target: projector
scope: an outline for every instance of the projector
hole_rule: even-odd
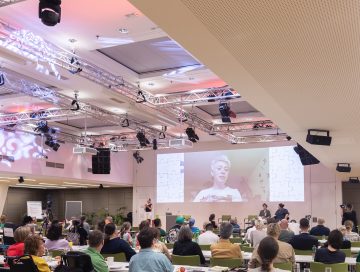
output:
[[[78,146],[73,148],[73,154],[82,154],[97,155],[98,152],[97,149],[89,147],[82,146]]]
[[[186,139],[170,139],[169,142],[169,146],[170,148],[181,149],[192,148],[194,143]]]

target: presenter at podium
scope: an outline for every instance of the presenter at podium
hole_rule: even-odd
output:
[[[226,184],[228,180],[229,172],[231,167],[231,163],[226,155],[222,155],[214,159],[211,163],[211,167],[210,171],[212,178],[213,185],[209,188],[201,190],[196,196],[192,202],[241,202],[242,198],[240,193],[237,189],[231,188]]]
[[[149,198],[146,203],[145,202],[144,208],[146,215],[146,219],[152,219],[152,206],[153,204],[151,202],[151,198]]]

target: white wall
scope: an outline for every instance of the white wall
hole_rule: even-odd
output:
[[[242,222],[245,217],[250,214],[257,214],[261,208],[261,203],[249,201],[250,202],[232,203],[227,204],[223,203],[182,203],[156,204],[156,154],[160,152],[163,153],[171,153],[177,151],[171,150],[154,151],[150,150],[140,152],[144,160],[142,164],[134,164],[134,173],[133,194],[134,224],[138,224],[144,217],[143,207],[146,199],[150,196],[153,200],[154,208],[154,214],[157,215],[164,221],[166,212],[171,212],[174,214],[179,214],[192,215],[196,220],[198,227],[207,220],[210,213],[215,213],[218,218],[225,214],[230,214],[237,217],[239,222]],[[340,180],[336,180],[335,171],[331,171],[322,165],[305,166],[305,202],[285,202],[286,207],[290,212],[292,218],[298,220],[306,215],[310,214],[314,217],[324,217],[328,226],[334,228],[339,225],[341,221],[340,217],[339,204],[342,203],[341,184]],[[288,143],[273,143],[237,145],[206,143],[204,144],[198,143],[195,148],[188,150],[181,150],[177,152],[189,152],[216,150],[236,149],[262,147],[288,145]],[[272,213],[276,210],[278,203],[272,202],[267,202]]]

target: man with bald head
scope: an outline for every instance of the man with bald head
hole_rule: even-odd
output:
[[[294,232],[290,230],[289,231],[288,225],[288,221],[286,219],[282,219],[279,223],[280,229],[281,229],[279,238],[277,239],[284,242],[289,242],[292,238],[294,236]]]
[[[324,226],[325,220],[322,218],[318,218],[317,223],[318,225],[314,227],[310,230],[310,235],[319,236],[328,236],[330,232],[330,229]]]

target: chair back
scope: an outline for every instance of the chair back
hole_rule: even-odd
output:
[[[254,248],[249,246],[246,246],[242,245],[241,248],[242,251],[247,252],[251,252],[249,253],[253,252]]]
[[[293,264],[290,262],[285,262],[281,263],[275,263],[273,264],[274,268],[282,269],[283,270],[292,271],[293,267]]]
[[[200,261],[200,257],[199,255],[183,256],[176,255],[172,255],[172,263],[175,265],[184,265],[195,266],[199,266],[201,265]]]
[[[313,254],[312,250],[304,250],[294,249],[295,253],[295,255],[311,255]]]
[[[340,251],[344,252],[346,256],[347,257],[351,257],[352,256],[350,247],[349,249],[340,249]]]
[[[351,246],[354,247],[360,247],[360,241],[353,241],[355,242],[351,242]]]
[[[210,246],[212,245],[199,245],[201,249],[201,250],[208,251],[210,250]]]
[[[70,251],[63,255],[62,256],[62,260],[64,265],[69,268],[74,269],[81,269],[82,272],[92,272],[94,269],[90,256],[84,253],[85,252],[74,251]]]
[[[62,256],[64,254],[64,250],[49,250],[49,254],[51,255],[51,257],[55,258],[53,257]]]
[[[328,238],[328,236],[313,236],[315,237],[319,240],[323,240],[323,239],[327,240]]]
[[[243,263],[242,259],[238,258],[210,258],[210,267],[217,266],[227,267],[231,269],[234,268],[241,267],[242,263]]]
[[[248,221],[255,220],[258,218],[258,215],[248,215]]]
[[[23,271],[30,272],[39,272],[39,271],[32,258],[30,257],[32,256],[21,256],[23,257],[19,257],[11,258],[11,262],[9,258],[8,260],[8,264],[9,264],[11,272],[25,272]]]
[[[168,250],[169,249],[173,249],[174,245],[173,243],[165,243],[165,244]]]
[[[317,262],[314,262],[310,263],[310,268],[311,272],[325,272],[326,268],[330,267],[331,269],[331,271],[342,272],[348,272],[348,264],[346,263],[328,264],[321,263]]]
[[[221,219],[223,223],[224,222],[229,222],[231,218],[231,215],[222,215]]]
[[[360,264],[358,261],[356,264],[356,269],[355,270],[356,272],[360,272]]]
[[[132,227],[131,230],[133,232],[139,232],[139,227]]]
[[[105,258],[110,257],[114,257],[114,261],[117,262],[126,262],[127,260],[126,261],[126,256],[124,252],[120,252],[122,253],[111,254],[107,254],[101,253],[101,255]]]
[[[232,238],[229,238],[230,242],[233,243],[242,243],[242,241],[243,241],[241,237],[236,237]]]

